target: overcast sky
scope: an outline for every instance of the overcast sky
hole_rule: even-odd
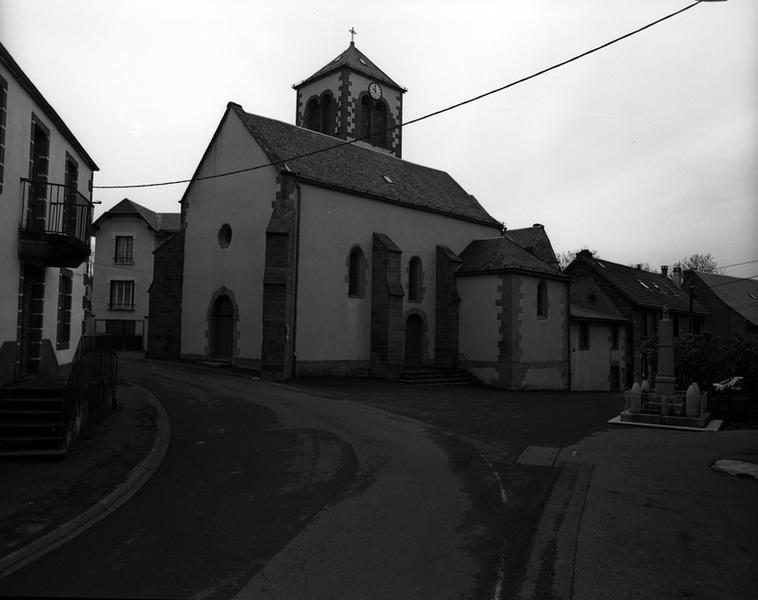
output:
[[[350,27],[357,29],[356,46],[408,92],[403,96],[406,121],[504,85],[580,53],[691,4],[689,0],[342,0],[261,2],[250,0],[66,0],[0,0],[0,39],[100,167],[94,185],[124,185],[190,178],[229,101],[239,102],[246,111],[294,123],[295,93],[291,88],[341,53],[350,43]],[[533,80],[448,113],[407,127],[403,133],[403,159],[447,171],[509,229],[543,223],[557,252],[589,246],[603,258],[625,264],[645,262],[656,268],[694,253],[712,253],[721,266],[758,259],[758,1],[730,0],[700,5],[620,43]],[[165,187],[122,190],[94,190],[98,216],[125,196],[158,212],[176,211],[186,184]],[[758,262],[726,270],[736,276],[758,276]]]

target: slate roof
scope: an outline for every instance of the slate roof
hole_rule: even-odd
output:
[[[536,224],[534,226],[526,228],[514,229],[507,229],[503,235],[519,246],[535,255],[555,268],[559,268],[559,263],[553,249],[550,241],[542,225]]]
[[[363,74],[370,78],[392,86],[404,93],[406,89],[399,85],[390,78],[351,42],[349,47],[333,60],[306,79],[299,83],[294,85],[293,88],[297,89],[316,79],[320,78],[346,67]]]
[[[457,270],[455,274],[467,275],[509,271],[518,271],[564,279],[565,277],[558,268],[552,266],[530,252],[521,247],[506,237],[474,240],[461,252],[460,257],[463,262],[462,266]]]
[[[691,272],[690,276],[698,277],[721,301],[754,325],[758,325],[758,280],[746,278],[739,278],[723,275],[699,272]]]
[[[565,270],[570,275],[573,266],[578,260],[588,266],[600,277],[604,279],[615,288],[629,301],[638,306],[662,310],[665,306],[672,311],[689,312],[689,294],[677,287],[672,280],[663,275],[608,261],[599,259],[580,252],[574,262]],[[695,300],[693,304],[693,313],[700,316],[705,316],[711,314]]]
[[[152,211],[141,205],[126,198],[99,217],[92,225],[96,229],[106,219],[119,214],[136,215],[143,219],[152,230],[169,233],[180,231],[181,227],[180,219],[181,217],[180,213],[159,213]]]
[[[272,162],[280,162],[278,168],[297,173],[300,179],[349,193],[472,221],[500,228],[500,224],[446,172],[415,164],[376,150],[348,143],[333,137],[290,124],[245,112],[239,105],[229,102],[229,108],[233,110]]]

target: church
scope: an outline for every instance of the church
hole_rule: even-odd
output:
[[[346,50],[296,86],[296,125],[249,113],[240,105],[230,101],[181,200],[181,231],[155,251],[154,279],[150,291],[149,357],[216,360],[261,371],[261,377],[278,381],[315,373],[396,379],[412,367],[464,368],[484,383],[510,389],[569,389],[569,325],[568,278],[562,274],[542,225],[508,231],[446,172],[402,160],[403,89],[351,42]]]

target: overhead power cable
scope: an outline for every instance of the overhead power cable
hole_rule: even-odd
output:
[[[700,0],[694,3],[621,36],[532,74],[492,90],[422,116],[388,128],[381,132],[332,145],[321,149],[289,157],[284,159],[226,172],[188,179],[182,179],[155,183],[122,185],[106,185],[92,186],[96,189],[126,189],[164,186],[188,183],[194,180],[197,181],[224,177],[291,162],[369,139],[378,133],[386,133],[430,118],[461,107],[533,79],[574,62],[628,38],[682,13],[700,4]]]
[[[727,265],[720,265],[716,268],[721,269],[727,269],[733,267],[746,265],[758,262],[758,259],[754,259],[749,261]]]
[[[731,281],[722,282],[708,286],[707,285],[707,289],[711,289],[728,285],[731,285],[744,282],[744,281],[751,280],[758,278],[758,274],[750,276],[746,277],[735,278],[733,277]]]

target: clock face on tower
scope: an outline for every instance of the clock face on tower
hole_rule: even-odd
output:
[[[375,100],[379,100],[382,96],[382,89],[380,85],[375,82],[371,82],[368,89],[371,97]]]

